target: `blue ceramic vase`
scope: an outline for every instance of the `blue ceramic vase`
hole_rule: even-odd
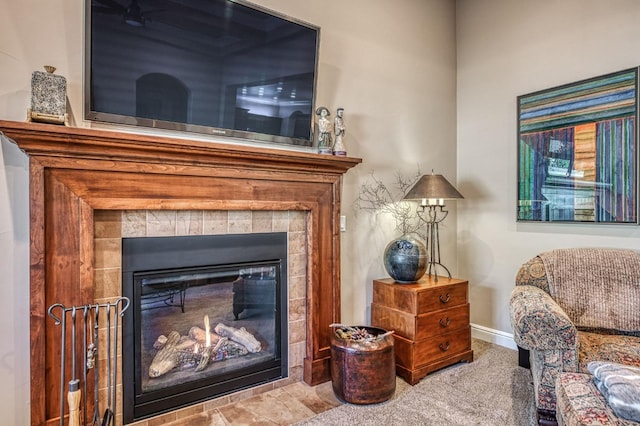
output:
[[[387,272],[396,282],[405,284],[417,282],[426,273],[427,255],[427,251],[425,245],[420,241],[410,235],[404,235],[391,241],[384,250],[384,265]]]

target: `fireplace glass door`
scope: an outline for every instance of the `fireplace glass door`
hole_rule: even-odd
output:
[[[125,421],[133,421],[242,389],[286,377],[287,332],[286,297],[286,234],[245,234],[220,236],[123,239],[123,292],[132,300],[133,314],[124,324],[123,381]],[[164,251],[166,245],[187,244],[181,250]],[[145,248],[139,256],[131,255],[130,249]],[[144,265],[144,258],[151,259],[153,265]]]

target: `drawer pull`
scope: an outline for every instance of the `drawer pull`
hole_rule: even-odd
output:
[[[446,321],[443,321],[442,317],[439,321],[440,325],[442,328],[446,328],[450,323],[450,318],[448,317],[447,316]]]
[[[441,342],[439,345],[439,349],[444,352],[448,351],[450,347],[450,344],[448,340],[446,343],[446,345],[443,345]]]
[[[439,299],[441,303],[448,303],[450,300],[450,295],[448,292],[445,299],[443,299],[442,295],[439,295]]]

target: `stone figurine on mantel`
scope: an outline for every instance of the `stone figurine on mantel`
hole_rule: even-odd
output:
[[[69,118],[66,109],[66,93],[67,83],[65,77],[58,75],[54,75],[56,68],[49,65],[45,65],[46,72],[36,71],[32,72],[31,87],[31,105],[27,112],[27,121],[40,122],[52,124],[63,124],[69,127]]]
[[[333,148],[333,154],[339,156],[346,156],[346,149],[343,140],[344,136],[346,132],[346,128],[344,123],[343,116],[344,108],[341,107],[336,110],[336,116],[334,120],[334,124],[335,142]]]
[[[323,106],[321,106],[316,109],[316,114],[318,117],[317,125],[318,129],[318,150],[320,154],[327,154],[331,155],[333,152],[331,132],[332,134],[332,126],[330,121],[328,117],[330,114],[329,109]]]

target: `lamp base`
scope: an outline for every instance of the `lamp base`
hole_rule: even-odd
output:
[[[429,261],[427,265],[427,274],[434,277],[434,281],[438,282],[438,275],[436,266],[438,266],[442,268],[446,271],[448,278],[451,279],[452,277],[451,273],[448,268],[439,262],[433,261]]]
[[[422,207],[422,211],[417,214],[427,225],[427,237],[429,256],[427,263],[427,272],[430,276],[434,276],[434,281],[438,280],[437,268],[438,266],[442,268],[447,272],[448,278],[452,278],[451,272],[440,261],[439,228],[439,223],[445,219],[449,212],[444,209],[444,205],[427,205]]]

